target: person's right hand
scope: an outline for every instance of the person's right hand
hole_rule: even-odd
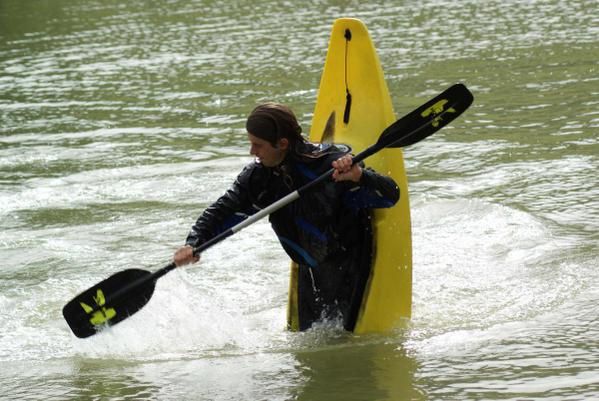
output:
[[[177,250],[174,255],[174,261],[177,266],[181,266],[197,262],[201,259],[199,255],[195,256],[193,254],[193,248],[189,245],[185,245]]]
[[[336,181],[347,181],[360,182],[362,175],[362,169],[359,164],[353,164],[353,160],[351,155],[347,154],[332,162],[332,166],[335,170],[333,173],[332,178]]]

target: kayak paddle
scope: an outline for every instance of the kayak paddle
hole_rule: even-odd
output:
[[[156,282],[161,277],[176,268],[175,262],[171,263],[153,273],[142,269],[126,269],[111,276],[78,295],[63,307],[63,315],[74,334],[80,338],[90,337],[106,326],[116,324],[140,310],[149,300],[153,294]],[[463,84],[455,84],[442,93],[387,127],[382,133],[376,143],[353,157],[353,163],[357,163],[385,148],[394,148],[412,145],[435,133],[463,113],[473,103],[473,95]],[[240,223],[216,236],[193,250],[195,256],[228,237],[292,202],[332,176],[335,169],[331,169],[319,177],[256,213]]]

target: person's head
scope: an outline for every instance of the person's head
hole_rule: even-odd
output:
[[[290,149],[294,149],[295,145],[299,142],[303,142],[304,140],[301,134],[302,130],[292,110],[286,106],[275,103],[267,103],[257,106],[250,114],[246,123],[246,129],[248,133],[248,138],[250,142],[250,153],[260,159],[261,163],[268,167],[273,167],[281,163]]]

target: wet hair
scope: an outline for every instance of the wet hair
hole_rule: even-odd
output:
[[[292,110],[288,107],[281,104],[268,102],[257,106],[250,114],[246,122],[246,129],[250,134],[267,141],[274,147],[278,146],[278,141],[283,138],[288,139],[291,150],[299,143],[303,143],[302,130]]]

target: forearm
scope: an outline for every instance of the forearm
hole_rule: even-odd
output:
[[[388,201],[393,205],[400,199],[400,190],[397,184],[391,177],[380,174],[373,170],[365,167],[362,171],[362,175],[359,184],[362,187],[366,188],[369,192],[374,193],[378,196]]]
[[[350,207],[355,209],[368,208],[386,208],[391,207],[399,201],[400,193],[398,186],[392,178],[382,175],[369,168],[363,168],[361,177],[359,182],[350,187],[345,196],[345,201]]]
[[[203,212],[192,227],[186,239],[186,244],[196,247],[245,219],[248,214],[241,211],[246,209],[241,197],[231,189],[214,203],[206,209]]]

